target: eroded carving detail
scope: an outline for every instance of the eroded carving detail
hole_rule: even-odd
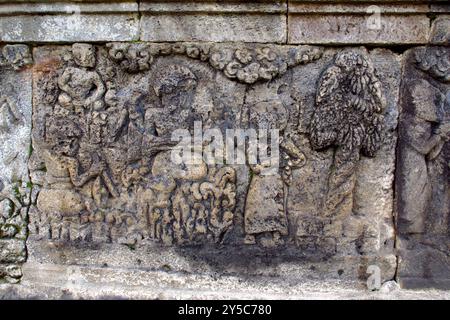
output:
[[[193,59],[198,59],[202,61],[208,61],[212,67],[223,72],[229,79],[236,79],[244,83],[251,84],[259,80],[265,81],[284,74],[288,68],[301,64],[309,63],[320,58],[323,52],[322,48],[305,46],[303,47],[284,47],[264,46],[258,45],[250,47],[238,48],[231,46],[208,44],[136,44],[108,43],[109,52],[109,56],[128,72],[136,72],[148,70],[156,57],[162,55],[185,55]]]
[[[18,109],[15,103],[11,99],[11,98],[6,95],[2,95],[0,98],[0,132],[9,132],[13,126],[22,120],[23,116]],[[9,86],[8,92],[13,92],[12,86]]]
[[[363,54],[349,51],[336,54],[334,65],[327,69],[322,76],[316,96],[316,109],[311,124],[311,143],[314,149],[321,149],[329,147],[335,147],[333,166],[328,182],[328,191],[324,205],[323,215],[332,218],[339,214],[346,214],[352,206],[352,196],[355,180],[355,166],[360,157],[361,152],[367,156],[374,156],[382,141],[383,119],[382,113],[385,106],[384,98],[381,89],[381,84],[369,59]]]
[[[450,86],[450,49],[446,47],[423,47],[409,51],[406,56],[404,82],[402,90],[402,111],[399,128],[398,173],[397,177],[399,246],[404,263],[400,263],[399,276],[403,284],[408,287],[427,286],[431,285],[448,288],[450,275],[449,262],[449,248],[450,178],[450,169],[449,165],[450,153]]]
[[[2,49],[0,56],[0,67],[5,68],[11,68],[15,70],[19,70],[28,65],[32,64],[32,59],[30,51],[28,45],[5,45]]]
[[[361,153],[373,157],[382,141],[384,101],[379,82],[367,53],[360,50],[349,50],[336,55],[330,68],[321,60],[323,49],[307,46],[284,46],[247,44],[141,43],[132,44],[112,43],[105,46],[78,44],[72,46],[40,47],[35,52],[34,86],[35,92],[33,139],[34,152],[29,164],[36,192],[30,212],[30,228],[34,241],[53,240],[71,242],[119,243],[133,246],[162,244],[167,245],[195,245],[242,246],[243,250],[263,250],[267,247],[285,248],[299,256],[327,257],[336,254],[338,243],[353,248],[338,251],[343,254],[378,254],[375,244],[367,250],[366,239],[377,239],[378,226],[356,231],[340,242],[337,225],[347,216],[354,186],[354,175]],[[201,121],[204,130],[213,129],[224,137],[227,129],[279,130],[279,167],[273,168],[261,158],[257,164],[207,163],[206,159],[194,164],[177,164],[171,160],[171,153],[177,142],[171,139],[176,129],[194,134],[197,121]],[[307,66],[316,69],[307,81],[313,90],[321,69],[325,69],[315,103],[308,102],[310,94],[294,84],[303,78],[293,71]],[[308,204],[306,211],[290,210],[293,196]],[[298,180],[314,185],[299,197]],[[326,211],[318,204],[321,192],[328,189]],[[212,140],[204,139],[203,147],[213,145]],[[325,59],[331,59],[337,51],[332,50]],[[246,148],[247,156],[255,149]],[[275,152],[270,145],[268,154]]]
[[[26,254],[25,242],[27,238],[27,218],[31,185],[28,178],[26,163],[29,151],[30,121],[31,116],[30,112],[31,104],[26,98],[30,98],[31,84],[28,80],[30,72],[25,67],[32,63],[31,56],[28,46],[24,45],[4,45],[0,51],[0,180],[0,282],[5,281],[12,283],[18,282],[22,276],[21,265],[26,259]]]

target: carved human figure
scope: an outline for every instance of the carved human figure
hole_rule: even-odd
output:
[[[95,47],[89,44],[82,44],[78,43],[72,45],[72,50],[73,56],[76,66],[66,68],[58,80],[58,85],[62,92],[58,97],[58,101],[61,106],[81,113],[83,109],[101,110],[103,104],[101,99],[105,92],[105,87],[99,74],[93,69],[96,64]]]
[[[96,65],[96,58],[95,49],[94,45],[77,43],[72,46],[72,55],[77,67],[67,67],[58,80],[58,86],[62,92],[58,98],[58,105],[54,108],[61,107],[70,113],[78,115],[80,122],[80,126],[84,128],[84,133],[81,139],[80,148],[80,156],[85,158],[86,165],[90,166],[96,162],[105,162],[105,156],[103,148],[108,140],[108,119],[112,115],[106,111],[103,99],[105,92],[105,87],[100,76],[94,69]],[[117,198],[119,194],[116,185],[111,177],[110,168],[105,168],[98,176],[93,186],[93,195],[97,205],[102,205],[108,193]]]
[[[443,110],[445,97],[438,89],[425,80],[417,80],[409,85],[410,105],[406,109],[400,128],[400,134],[405,140],[400,149],[400,156],[403,163],[408,166],[407,170],[402,170],[399,194],[399,201],[403,208],[399,225],[403,233],[420,234],[425,232],[425,223],[432,191],[432,180],[430,176],[431,164],[439,155],[443,149],[444,145],[450,138],[450,120],[443,121]]]
[[[244,224],[246,235],[245,242],[249,244],[256,243],[256,235],[261,235],[261,244],[269,246],[283,243],[282,236],[288,235],[288,224],[286,206],[290,173],[292,169],[302,166],[305,160],[304,154],[295,146],[290,137],[290,132],[285,131],[293,129],[295,120],[297,115],[292,101],[288,101],[285,106],[283,99],[274,99],[272,100],[259,102],[253,105],[244,107],[243,121],[251,128],[256,129],[261,134],[271,135],[271,130],[279,130],[281,136],[280,141],[281,159],[273,159],[278,156],[272,148],[272,143],[267,138],[268,146],[268,158],[264,159],[260,158],[258,163],[250,166],[253,174],[250,183],[245,205]],[[281,172],[278,167],[273,168],[273,160],[283,165]],[[260,141],[263,136],[259,136]]]
[[[172,141],[172,135],[175,130],[184,129],[193,130],[192,104],[197,84],[197,78],[188,68],[178,65],[170,65],[159,73],[155,81],[154,91],[160,100],[160,107],[147,109],[145,116],[146,122],[146,134],[143,139],[142,152],[147,163],[153,162],[151,172],[153,178],[145,182],[145,188],[141,188],[138,197],[140,211],[139,216],[146,218],[151,237],[164,238],[166,242],[170,242],[173,235],[169,235],[167,226],[173,224],[175,229],[179,229],[183,222],[178,219],[169,211],[170,199],[176,185],[174,181],[195,181],[207,176],[207,167],[205,163],[195,164],[175,164],[171,158],[171,151],[176,142]]]
[[[76,123],[70,120],[55,118],[51,123],[47,129],[47,136],[46,136],[48,148],[44,149],[42,155],[46,170],[46,182],[39,194],[37,202],[37,207],[47,220],[57,220],[62,217],[76,215],[89,208],[89,203],[85,201],[75,187],[80,188],[90,180],[96,177],[104,170],[105,166],[103,162],[94,163],[88,170],[81,172],[77,158],[79,147],[79,140],[82,133]],[[52,230],[52,237],[60,238],[58,234],[62,230]]]

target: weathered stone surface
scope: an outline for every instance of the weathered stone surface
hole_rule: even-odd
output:
[[[0,264],[20,263],[25,262],[26,255],[26,251],[25,242],[19,239],[0,239],[0,252],[2,253],[0,257]]]
[[[142,13],[141,24],[141,40],[146,41],[211,41],[224,42],[231,41],[284,43],[286,39],[286,3],[279,1],[258,3],[253,1],[246,2],[238,3],[229,2],[219,3],[200,3],[143,2],[139,8]]]
[[[296,3],[289,6],[288,31],[288,43],[336,44],[423,44],[428,42],[430,21],[426,14],[428,13],[428,5],[382,5],[376,6],[362,5],[325,5]]]
[[[126,2],[124,3],[48,3],[24,4],[0,4],[0,41],[7,42],[63,42],[86,41],[131,41],[139,39],[139,22],[137,8],[137,3]]]
[[[104,46],[77,44],[70,46],[43,46],[35,49],[33,137],[34,152],[29,165],[34,184],[41,187],[30,212],[32,259],[39,263],[61,263],[60,257],[76,259],[64,263],[81,263],[83,255],[89,264],[101,265],[99,253],[113,254],[120,265],[131,267],[121,246],[128,246],[137,252],[156,252],[145,259],[142,254],[135,255],[141,267],[158,269],[165,267],[179,271],[278,275],[292,273],[295,265],[298,271],[293,277],[305,276],[312,260],[318,264],[306,274],[311,278],[323,274],[352,281],[365,281],[367,267],[375,263],[382,271],[383,282],[395,277],[396,261],[393,251],[392,191],[389,187],[393,180],[396,118],[400,63],[395,54],[381,50],[368,51],[362,47],[342,50],[305,46],[182,43],[166,44],[141,43],[137,44],[111,43]],[[281,137],[280,154],[274,166],[271,162],[241,163],[230,162],[211,164],[206,157],[197,164],[177,165],[171,157],[173,131],[181,129],[190,134],[214,129],[225,139],[226,129],[278,130]],[[178,255],[190,263],[184,267],[172,254]],[[250,158],[255,150],[246,147],[245,154]],[[48,242],[57,244],[47,251],[46,247]],[[82,243],[84,253],[75,250]],[[170,252],[163,246],[174,246]],[[336,88],[332,81],[343,84]],[[95,248],[90,254],[85,248]]]
[[[427,287],[450,288],[449,231],[449,79],[450,61],[448,4],[444,1],[421,2],[376,0],[318,1],[120,1],[37,2],[0,1],[0,54],[0,283],[22,283],[12,291],[10,285],[0,284],[0,297],[114,298],[247,297],[256,289],[262,297],[301,297],[312,288],[322,293],[336,289],[342,294],[378,298],[407,296],[403,288]],[[362,295],[363,287],[376,292]]]
[[[0,267],[4,272],[0,271],[0,280],[5,277],[9,281],[14,278],[9,271],[11,267],[1,263],[11,263],[24,262],[25,252],[25,241],[27,234],[27,207],[31,188],[27,165],[28,158],[31,151],[31,70],[29,66],[32,62],[30,50],[26,45],[6,45],[0,48],[0,166]]]
[[[435,20],[433,22],[432,33],[430,41],[431,44],[438,45],[450,45],[450,16],[440,16]],[[449,8],[447,12],[450,12]]]
[[[437,299],[448,300],[449,295],[448,291],[428,290],[393,290],[387,293],[385,284],[380,291],[369,291],[365,288],[339,281],[331,281],[323,278],[308,282],[293,280],[285,280],[281,277],[248,277],[220,275],[205,275],[147,270],[147,271],[116,268],[99,268],[50,264],[26,264],[24,268],[25,275],[20,285],[0,285],[0,299],[100,299],[156,299],[160,300],[173,299],[245,299],[249,300],[260,299],[281,299],[285,300],[312,299],[365,300],[384,299],[388,300],[399,299],[412,299],[416,300]],[[390,286],[392,281],[387,282]],[[108,278],[108,282],[103,281]]]
[[[450,49],[443,47],[422,47],[408,51],[405,61],[404,81],[402,91],[402,115],[400,119],[397,189],[398,193],[398,229],[400,234],[399,243],[402,259],[400,263],[399,277],[404,286],[421,286],[425,284],[448,287],[450,283],[449,238],[449,222],[448,217],[450,208],[449,189],[449,141],[450,127],[448,116],[450,108],[449,99],[449,72],[448,63],[450,56]]]
[[[4,279],[7,283],[17,283],[19,282],[21,277],[22,277],[22,271],[20,266],[11,264],[9,265],[1,265],[0,263],[0,279]]]

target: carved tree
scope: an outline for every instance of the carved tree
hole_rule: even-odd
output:
[[[336,55],[334,64],[325,71],[320,80],[316,98],[316,106],[310,129],[310,139],[312,147],[317,150],[331,147],[335,148],[333,164],[328,182],[328,188],[324,208],[324,215],[328,217],[336,216],[348,205],[351,209],[353,191],[355,182],[355,168],[361,152],[367,156],[373,156],[380,147],[382,141],[383,119],[382,111],[385,105],[385,101],[381,91],[381,85],[373,66],[366,55],[358,52],[344,51]]]

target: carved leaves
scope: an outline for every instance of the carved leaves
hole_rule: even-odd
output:
[[[380,146],[382,138],[381,134],[383,119],[382,112],[385,104],[381,89],[381,85],[376,75],[373,67],[366,57],[361,54],[353,52],[344,52],[337,55],[334,65],[327,69],[321,78],[316,99],[316,107],[311,124],[311,143],[316,150],[332,146],[340,146],[349,153],[360,149],[365,155],[373,156]]]
[[[315,149],[321,149],[331,147],[335,148],[334,161],[328,181],[328,191],[325,201],[324,216],[334,216],[351,210],[352,195],[355,179],[354,173],[356,164],[359,159],[360,152],[368,156],[374,156],[376,152],[381,146],[384,119],[382,113],[386,102],[381,91],[381,85],[376,75],[374,68],[366,55],[358,52],[344,51],[336,55],[334,64],[325,71],[320,80],[316,98],[316,108],[311,122],[310,133],[311,146]]]
[[[192,44],[188,43],[162,44],[141,44],[111,43],[107,45],[109,57],[129,73],[133,73],[148,70],[155,58],[171,54],[180,55],[185,55],[190,58],[208,62],[214,68],[224,73],[226,77],[248,84],[252,84],[258,81],[267,81],[285,73],[289,67],[297,65],[311,62],[320,58],[322,54],[322,49],[317,47],[305,46],[294,47],[256,46],[247,45],[241,47],[210,44]]]
[[[150,66],[153,61],[153,57],[148,50],[148,46],[142,45],[135,45],[124,43],[112,43],[108,44],[107,43],[108,53],[111,59],[119,64],[122,68],[128,72],[133,73],[148,70]]]

